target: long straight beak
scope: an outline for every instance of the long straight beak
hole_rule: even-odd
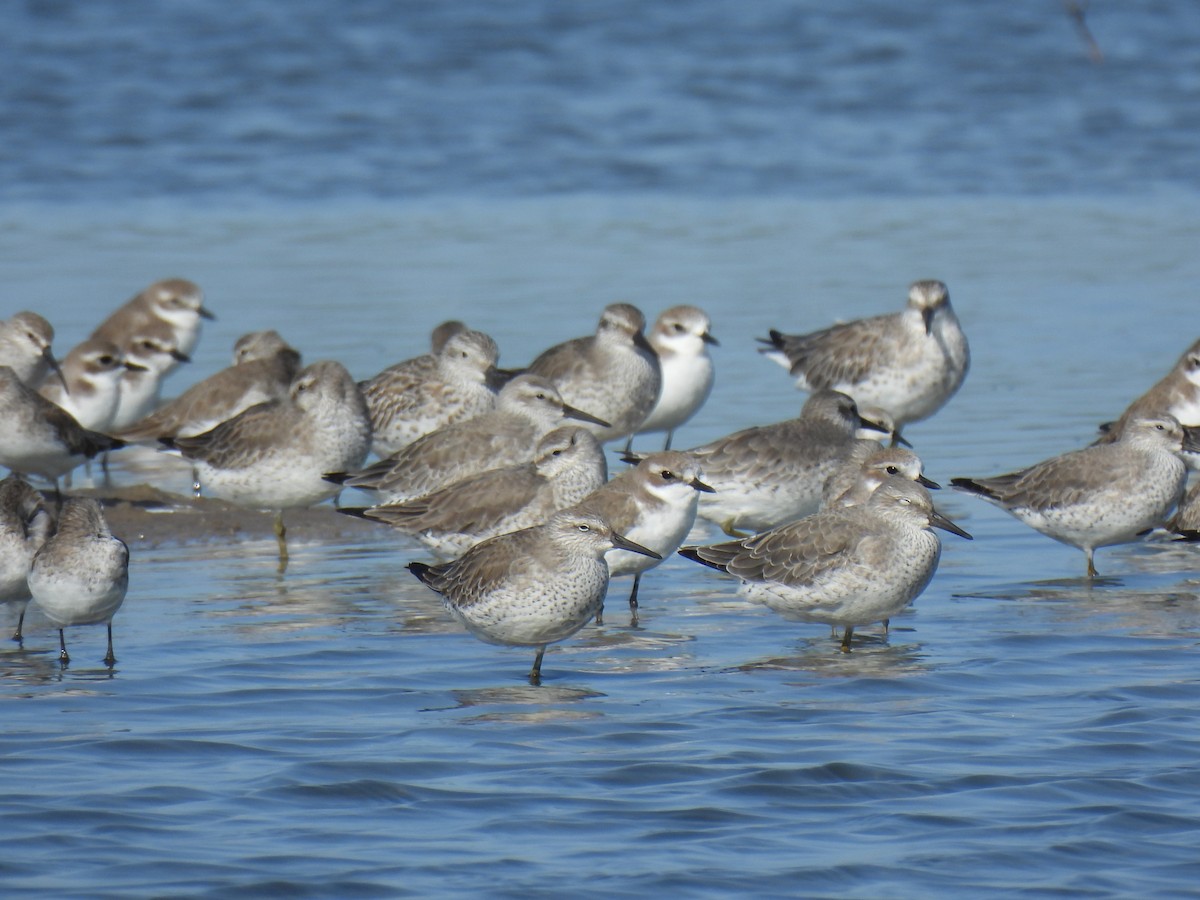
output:
[[[198,313],[202,318],[210,320],[215,320],[216,318],[215,314],[203,306],[198,309]]]
[[[942,515],[935,511],[931,517],[931,525],[969,540],[973,540],[973,536]]]
[[[935,308],[926,308],[922,310],[922,316],[927,336],[930,335],[932,330],[932,323],[935,312]]]
[[[654,551],[647,548],[637,543],[614,531],[610,534],[614,549],[620,549],[640,554],[654,559],[661,560],[662,556]]]
[[[586,422],[607,428],[612,424],[564,403],[562,408],[564,417]]]
[[[922,474],[918,474],[917,482],[928,489],[935,490],[941,489],[941,485],[938,483],[928,478]]]
[[[712,493],[716,493],[714,488],[697,478],[692,480],[690,483],[693,488],[694,489],[701,492]]]

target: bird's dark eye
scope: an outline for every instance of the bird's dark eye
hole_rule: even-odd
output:
[[[677,323],[673,326],[676,333],[682,333],[687,329],[681,324]]]
[[[581,533],[585,533],[590,532],[590,525],[580,523],[577,528]]]
[[[1166,430],[1165,426],[1160,423],[1155,426],[1157,430],[1161,432]]]
[[[563,450],[561,449],[557,449],[553,451],[552,452],[551,456],[559,456],[562,454]]]
[[[540,393],[536,394],[536,399],[542,400],[547,399],[547,395],[543,393],[539,392]]]
[[[112,356],[108,355],[104,355],[99,358],[99,362],[103,365],[109,365],[113,364],[115,360]]]
[[[894,465],[888,465],[885,470],[888,474],[893,475],[901,474],[898,467]]]
[[[675,479],[676,475],[672,471],[668,470],[662,470],[661,476],[664,481],[671,481]]]

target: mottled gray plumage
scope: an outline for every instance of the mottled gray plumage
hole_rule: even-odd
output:
[[[720,525],[728,533],[736,535],[736,529],[762,530],[816,511],[820,506],[823,484],[855,447],[855,433],[864,423],[852,398],[835,391],[817,391],[803,405],[799,417],[779,423],[746,429],[686,452],[695,458],[713,492],[700,498],[699,515]]]
[[[128,343],[133,335],[156,329],[161,323],[169,327],[171,342],[183,355],[192,354],[199,337],[202,319],[213,319],[213,315],[203,304],[203,293],[197,284],[185,279],[170,278],[155,282],[137,294],[116,310],[95,329],[91,336],[109,340],[128,354]]]
[[[425,364],[425,356],[391,366],[360,385],[371,411],[373,430],[373,451],[381,457],[389,456],[421,437],[447,425],[472,418],[494,408],[496,397],[490,386],[499,352],[494,340],[482,332],[465,330],[449,336],[433,358],[432,368]]]
[[[609,424],[591,429],[603,443],[632,435],[655,407],[661,389],[661,368],[657,355],[644,336],[645,319],[642,313],[631,304],[619,303],[606,306],[594,335],[578,338],[552,347],[540,354],[528,367],[528,372],[545,378],[555,385],[565,402],[586,410]]]
[[[576,504],[605,483],[608,467],[601,447],[592,434],[580,426],[560,426],[541,439],[533,461],[486,471],[410,501],[364,509],[340,509],[344,513],[380,522],[415,537],[441,558],[454,558],[489,537],[540,524],[557,510]]]
[[[54,329],[44,317],[31,311],[23,311],[0,323],[0,366],[10,366],[22,382],[33,388],[40,387],[51,370],[58,374],[60,385],[63,380],[61,369],[50,347],[54,337]]]
[[[1131,542],[1150,529],[1163,525],[1170,512],[1183,496],[1187,473],[1181,454],[1200,450],[1197,431],[1183,428],[1173,416],[1137,418],[1128,422],[1116,440],[1063,454],[1018,471],[988,478],[953,478],[953,486],[989,501],[1041,533],[1086,552],[1089,576],[1095,576],[1094,552],[1097,548]]]
[[[615,532],[600,516],[571,507],[554,514],[545,524],[498,536],[480,543],[453,562],[432,566],[414,561],[408,567],[416,577],[441,596],[447,609],[475,636],[489,643],[539,648],[529,679],[538,682],[545,645],[566,639],[582,628],[600,608],[610,577],[604,554],[614,547],[652,554]]]
[[[531,375],[521,375],[509,382],[499,393],[495,408],[475,418],[449,425],[419,439],[392,456],[378,462],[360,472],[342,473],[330,477],[338,483],[378,492],[384,504],[411,500],[487,470],[531,461],[543,436],[570,418],[588,422],[592,417],[565,404],[556,389],[547,380]]]
[[[912,283],[905,311],[851,321],[808,334],[788,335],[772,330],[760,351],[789,370],[797,378],[797,386],[805,390],[834,389],[850,395],[862,406],[878,406],[892,415],[898,430],[908,423],[923,420],[938,411],[960,387],[969,367],[969,346],[951,306],[947,287],[940,281],[929,280]]]
[[[968,538],[967,533],[936,512],[927,489],[901,476],[890,476],[862,505],[829,509],[747,538],[706,547],[686,547],[679,554],[742,579],[741,592],[790,619],[819,622],[844,628],[842,648],[848,651],[854,627],[887,620],[908,606],[930,583],[940,557],[940,542],[930,528],[937,527]]]
[[[57,529],[34,556],[29,572],[28,583],[32,597],[50,621],[58,627],[60,638],[60,660],[65,663],[69,661],[62,629],[73,625],[106,624],[108,632],[108,651],[104,661],[111,666],[115,661],[112,645],[112,618],[124,601],[128,586],[128,550],[125,544],[111,533],[98,502],[94,499],[73,497],[66,500],[59,515]]]
[[[18,623],[12,639],[22,640],[22,627],[26,604],[31,597],[27,580],[32,560],[53,529],[54,518],[41,493],[32,488],[24,478],[17,474],[10,474],[0,482],[0,604],[14,603],[19,605]]]
[[[1101,443],[1110,443],[1119,439],[1127,424],[1134,419],[1170,415],[1186,427],[1200,426],[1200,340],[1196,340],[1183,354],[1169,373],[1129,405],[1117,421],[1102,426]],[[1200,461],[1195,456],[1187,456],[1184,461],[1195,469]]]

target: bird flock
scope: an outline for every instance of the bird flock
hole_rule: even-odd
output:
[[[130,444],[151,445],[190,464],[195,493],[273,512],[281,573],[288,563],[284,511],[314,505],[355,487],[372,502],[338,510],[413,537],[437,559],[407,565],[468,631],[485,642],[536,649],[530,680],[537,684],[546,647],[601,619],[611,577],[633,576],[628,606],[636,623],[641,576],[675,553],[737,579],[740,593],[791,620],[830,624],[848,653],[858,626],[887,622],[917,598],[936,573],[942,546],[935,530],[972,537],[936,510],[922,466],[902,430],[937,413],[961,387],[971,365],[968,343],[942,281],[915,281],[903,309],[796,335],[770,329],[758,352],[785,367],[808,397],[795,418],[741,430],[695,448],[671,449],[675,432],[702,408],[714,384],[711,323],[704,311],[686,304],[665,310],[650,327],[637,307],[617,302],[602,310],[594,333],[551,346],[521,369],[501,369],[495,340],[454,320],[433,330],[430,351],[357,382],[339,361],[309,363],[275,331],[253,332],[236,341],[232,364],[164,403],[163,380],[190,358],[209,310],[196,283],[174,278],[153,283],[119,308],[60,361],[52,354],[53,328],[44,317],[26,310],[0,323],[0,464],[11,471],[0,483],[0,602],[20,605],[15,640],[21,641],[25,604],[33,600],[59,630],[61,662],[69,663],[64,628],[105,623],[108,665],[113,666],[112,621],[128,590],[128,548],[109,530],[99,501],[69,494],[72,472]],[[1095,577],[1094,551],[1165,529],[1183,540],[1200,541],[1200,485],[1186,493],[1188,473],[1200,459],[1200,347],[1197,340],[1164,378],[1101,429],[1095,442],[1009,474],[952,478],[953,487],[994,504],[1043,534],[1085,551],[1088,577]],[[714,523],[729,539],[709,545],[684,545],[698,517]],[[626,468],[611,477],[603,445],[621,445]],[[636,451],[634,439],[665,434],[661,452]]]

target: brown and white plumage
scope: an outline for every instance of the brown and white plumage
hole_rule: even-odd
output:
[[[1129,405],[1117,421],[1102,426],[1103,433],[1099,442],[1110,443],[1118,439],[1129,422],[1134,419],[1170,415],[1186,427],[1200,427],[1200,339],[1184,352],[1170,372]],[[1195,469],[1200,460],[1190,455],[1184,460]]]
[[[52,379],[43,383],[38,392],[71,414],[80,425],[88,429],[108,433],[112,427],[119,403],[122,376],[127,372],[137,368],[140,364],[126,360],[119,348],[107,339],[89,338],[73,348],[62,361],[63,383]]]
[[[1128,422],[1116,440],[1059,455],[1018,471],[986,478],[952,478],[951,483],[957,488],[991,502],[1039,532],[1086,552],[1089,576],[1095,576],[1094,552],[1097,548],[1132,542],[1145,532],[1162,524],[1184,494],[1187,470],[1181,455],[1200,450],[1200,432],[1184,428],[1172,416],[1137,418]]]
[[[708,546],[682,548],[680,555],[742,579],[741,592],[788,618],[844,627],[842,650],[848,650],[855,626],[888,620],[909,605],[931,581],[940,557],[940,542],[930,529],[937,527],[969,539],[970,535],[936,512],[927,489],[901,476],[890,476],[862,505],[829,509],[744,539]]]
[[[254,405],[280,399],[286,395],[301,365],[301,355],[286,343],[274,330],[250,333],[239,338],[234,347],[234,364],[197,383],[180,395],[116,434],[128,441],[154,441],[161,437],[192,436],[203,433]]]
[[[929,489],[939,489],[940,485],[924,476],[922,460],[913,452],[903,447],[882,447],[874,441],[860,440],[853,448],[845,460],[830,476],[825,483],[822,492],[822,508],[857,505],[865,501],[873,491],[890,476],[899,475],[916,482]]]
[[[789,370],[802,390],[834,389],[852,396],[862,406],[878,406],[892,415],[898,430],[908,423],[922,420],[936,413],[960,387],[969,367],[969,346],[951,306],[947,288],[941,281],[927,280],[911,284],[906,308],[901,312],[851,321],[807,334],[788,335],[772,330],[760,351]]]
[[[537,684],[546,645],[569,638],[584,626],[599,610],[610,578],[604,554],[614,547],[653,554],[617,533],[601,516],[572,507],[554,514],[546,523],[485,540],[452,562],[432,566],[415,561],[407,566],[419,580],[441,595],[447,610],[475,636],[489,643],[539,648],[529,679]]]
[[[607,306],[601,316],[595,334],[571,340],[547,349],[530,364],[527,371],[545,378],[555,385],[565,402],[589,411],[609,424],[591,429],[603,443],[632,435],[655,407],[662,383],[661,368],[657,355],[644,336],[645,319],[642,313],[630,304],[620,303]]]
[[[700,495],[714,492],[702,479],[702,470],[692,455],[674,451],[662,451],[648,456],[599,488],[579,504],[580,508],[595,512],[628,538],[658,553],[659,559],[618,549],[609,552],[607,558],[611,576],[634,575],[634,580],[628,602],[636,620],[641,575],[679,548],[694,524]]]
[[[451,424],[419,439],[393,455],[359,472],[343,472],[331,477],[339,484],[378,492],[382,503],[393,503],[417,498],[457,481],[491,469],[527,462],[532,459],[543,436],[563,423],[564,418],[595,422],[595,418],[564,403],[557,390],[547,380],[531,375],[520,375],[501,388],[494,409],[472,419]]]
[[[659,315],[647,339],[659,358],[661,373],[661,389],[658,399],[649,415],[638,427],[638,434],[666,432],[664,449],[670,449],[675,430],[692,418],[711,393],[716,374],[708,348],[719,343],[712,335],[710,317],[701,309],[687,304],[669,308]]]
[[[603,451],[593,435],[581,426],[562,426],[551,431],[540,441],[533,461],[489,470],[449,485],[415,500],[363,509],[342,509],[338,511],[386,524],[400,532],[414,536],[441,558],[452,558],[490,537],[539,524],[558,510],[578,503],[606,482],[607,468]]]
[[[495,342],[487,335],[477,331],[465,330],[449,336],[433,358],[433,367],[428,367],[423,356],[397,364],[359,384],[371,410],[374,435],[372,450],[381,457],[389,456],[421,437],[446,425],[472,418],[494,407],[496,396],[490,385],[499,353]]]
[[[137,294],[116,310],[93,331],[92,337],[107,339],[128,353],[128,343],[132,336],[165,324],[170,330],[171,343],[183,354],[190,356],[199,338],[202,319],[213,319],[213,315],[203,304],[204,296],[198,285],[186,279],[170,278],[155,282]]]

